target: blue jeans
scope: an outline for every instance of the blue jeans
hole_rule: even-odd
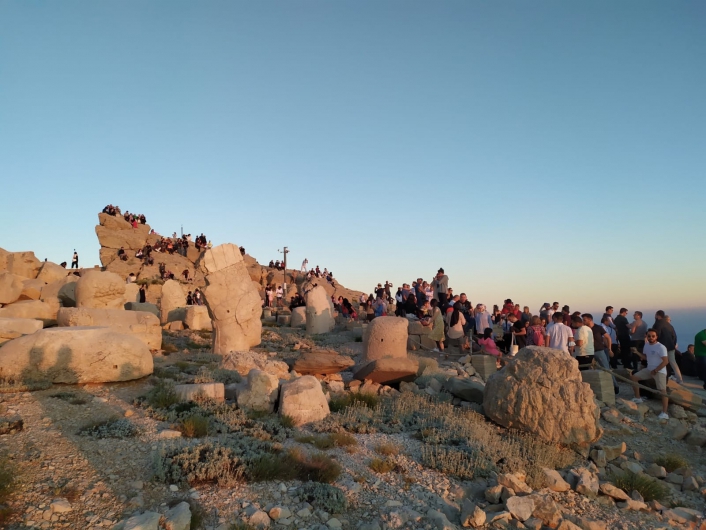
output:
[[[608,360],[609,357],[605,350],[596,350],[594,353],[594,357],[599,365],[608,370],[612,370]],[[614,387],[618,387],[617,382],[614,376],[612,376],[613,382]]]

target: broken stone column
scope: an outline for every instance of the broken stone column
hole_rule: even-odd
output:
[[[363,353],[360,364],[354,372],[354,378],[362,380],[368,379],[379,384],[413,380],[416,376],[418,368],[418,362],[409,358],[407,354],[408,322],[406,318],[387,316],[376,318],[367,326],[363,335]]]
[[[318,285],[311,288],[306,294],[306,334],[310,335],[326,333],[330,332],[335,326],[335,321],[333,315],[333,308],[330,298],[323,286]]]
[[[228,243],[207,250],[196,264],[205,275],[206,287],[202,289],[204,300],[213,324],[213,353],[226,354],[235,351],[246,351],[261,342],[261,320],[262,302],[256,287],[250,277],[239,249],[236,245]]]

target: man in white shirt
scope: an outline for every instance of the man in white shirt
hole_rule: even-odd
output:
[[[585,326],[581,316],[577,315],[571,317],[572,328],[574,329],[574,338],[575,346],[574,357],[576,358],[580,365],[589,364],[592,362],[594,354],[594,347],[593,334],[591,328]]]
[[[304,273],[304,275],[307,271],[308,259],[305,258],[302,263],[301,268],[301,273]]]
[[[650,328],[646,335],[646,343],[644,347],[643,353],[638,353],[640,358],[647,361],[647,367],[631,375],[630,377],[632,381],[637,382],[641,380],[654,379],[657,390],[665,394],[662,398],[662,404],[663,412],[659,415],[659,419],[666,420],[670,418],[667,413],[669,400],[666,396],[667,382],[667,372],[666,367],[669,361],[667,348],[657,341],[657,332]],[[635,398],[632,400],[636,403],[641,403],[644,401],[640,396],[639,386],[634,385],[634,390]]]
[[[573,332],[571,328],[563,324],[563,314],[560,312],[555,312],[552,316],[552,323],[549,324],[546,329],[545,339],[547,347],[560,350],[568,354],[569,354],[568,344],[573,337]]]

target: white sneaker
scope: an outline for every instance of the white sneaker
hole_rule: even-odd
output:
[[[668,420],[669,418],[668,414],[664,412],[663,412],[659,414],[658,418],[661,420]]]
[[[644,401],[644,399],[642,398],[633,398],[632,401],[637,404],[643,403]]]
[[[430,351],[437,353],[441,351],[437,348],[435,348],[432,350]]]

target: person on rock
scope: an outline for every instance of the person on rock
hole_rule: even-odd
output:
[[[283,288],[281,285],[277,287],[276,292],[277,306],[279,307],[283,307],[283,299],[284,293]]]
[[[306,274],[307,272],[308,260],[309,259],[305,258],[302,263],[301,268],[301,273],[302,273]]]
[[[139,293],[139,303],[146,303],[146,288],[144,284],[140,286]]]
[[[448,284],[449,278],[445,273],[443,268],[439,268],[435,277],[431,284],[432,290],[433,288],[434,298],[438,300],[440,304],[438,305],[442,306],[446,303],[447,299]]]
[[[78,269],[79,267],[79,257],[75,249],[74,250],[74,251],[71,264],[71,269],[75,268]]]
[[[270,307],[271,305],[271,300],[272,296],[271,287],[267,285],[264,292],[265,297],[264,301],[265,305],[265,307]]]
[[[191,305],[193,305],[193,298],[192,291],[188,291],[188,293],[186,299],[186,304],[190,306]]]
[[[649,329],[646,335],[646,343],[642,354],[637,353],[640,358],[647,361],[647,367],[640,370],[630,376],[630,379],[635,383],[642,380],[654,379],[657,390],[665,394],[662,398],[662,412],[657,418],[664,420],[670,419],[667,413],[668,407],[669,399],[666,395],[667,385],[667,371],[666,367],[669,363],[669,358],[667,348],[662,344],[658,342],[658,333],[653,329]],[[633,401],[638,404],[644,401],[640,396],[640,390],[636,383],[633,387],[635,397]]]

